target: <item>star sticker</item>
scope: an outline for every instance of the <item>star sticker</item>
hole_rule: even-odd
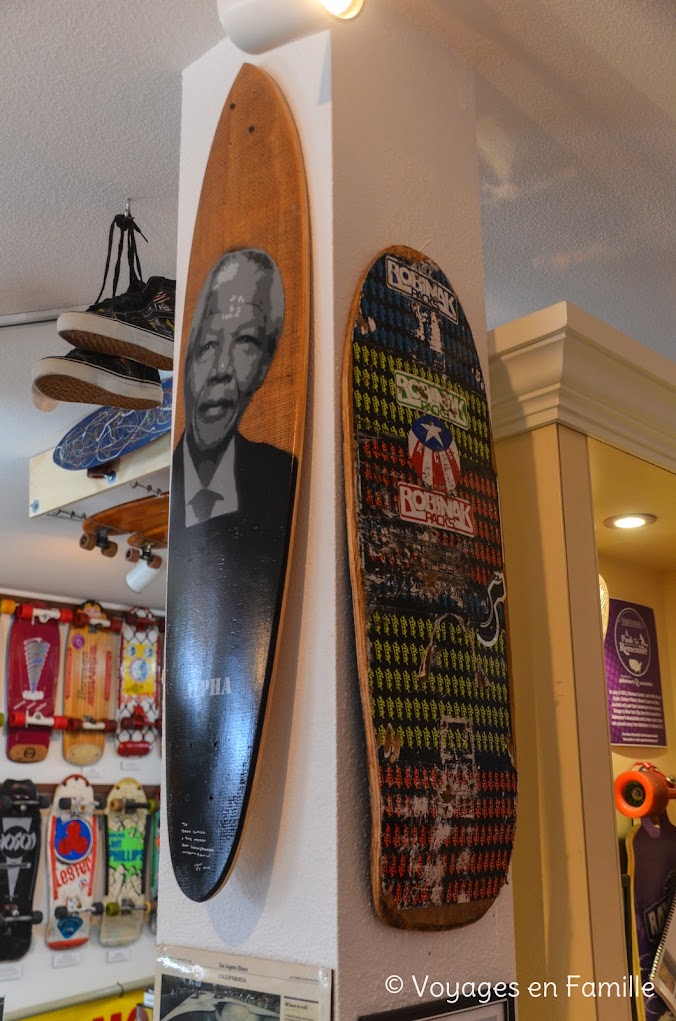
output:
[[[436,440],[440,446],[443,446],[441,435],[441,427],[433,422],[424,422],[423,427],[427,433],[426,439],[428,443],[432,439]]]

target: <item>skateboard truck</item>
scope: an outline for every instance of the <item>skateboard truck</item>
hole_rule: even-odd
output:
[[[145,913],[149,913],[151,909],[151,905],[147,900],[141,903],[137,903],[128,899],[124,899],[119,902],[108,902],[105,907],[105,913],[108,917],[130,914],[135,911],[142,911]]]
[[[40,809],[49,807],[50,801],[49,797],[45,795],[40,795],[36,798],[26,798],[24,797],[14,798],[9,795],[2,795],[0,798],[0,814],[23,814],[29,809],[38,807]]]
[[[14,728],[29,727],[42,727],[57,730],[80,731],[97,731],[111,734],[117,730],[117,720],[96,720],[86,715],[80,719],[72,717],[60,716],[44,716],[40,712],[32,713],[20,711],[10,711],[9,716],[9,725]]]
[[[99,916],[103,914],[104,910],[104,905],[100,902],[95,902],[89,907],[84,907],[77,905],[60,905],[55,908],[54,915],[57,920],[62,920],[69,917],[74,917],[86,914],[91,914],[95,916]]]
[[[37,925],[42,923],[44,914],[40,911],[35,911],[22,915],[17,906],[9,904],[0,908],[0,932],[3,931],[11,925],[18,923],[28,923],[32,925]]]
[[[618,775],[614,784],[615,806],[623,814],[631,818],[639,818],[647,816],[659,816],[665,811],[670,799],[676,798],[676,777],[666,775],[650,762],[636,762],[632,768]]]
[[[58,800],[58,808],[62,811],[68,811],[74,816],[78,816],[93,813],[97,810],[103,808],[103,802],[98,799],[88,802],[78,798],[63,797]]]
[[[109,803],[109,807],[111,811],[129,813],[139,810],[146,810],[154,813],[156,806],[154,799],[149,799],[143,802],[128,799],[114,798]]]

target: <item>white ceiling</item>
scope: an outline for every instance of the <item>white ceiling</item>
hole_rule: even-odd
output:
[[[675,14],[671,0],[379,0],[369,1],[399,7],[462,55],[477,72],[477,125],[482,183],[488,320],[491,327],[566,298],[673,359],[676,355],[673,334],[675,289],[673,212]],[[47,3],[6,0],[0,6],[0,185],[2,220],[0,247],[0,315],[91,303],[100,287],[109,222],[130,196],[134,214],[151,242],[140,250],[145,273],[174,274],[180,114],[180,71],[222,37],[214,0],[51,0]],[[130,601],[123,582],[124,566],[76,550],[77,528],[59,520],[27,521],[27,456],[53,445],[67,427],[92,408],[70,405],[44,417],[30,405],[28,381],[33,361],[55,351],[53,326],[0,329],[0,536],[3,565],[0,587],[39,588],[64,595],[96,595],[114,601]],[[148,589],[148,602],[160,604],[161,582]]]

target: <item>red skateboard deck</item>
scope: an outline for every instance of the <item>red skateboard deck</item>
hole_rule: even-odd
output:
[[[32,621],[16,619],[12,622],[9,635],[7,662],[7,703],[8,713],[19,712],[28,713],[32,716],[51,717],[54,713],[59,665],[60,639],[58,623],[53,619],[41,624],[37,618]],[[16,762],[30,763],[43,760],[48,752],[50,740],[50,730],[41,728],[15,728],[8,725],[7,740],[7,754],[9,759]]]
[[[118,727],[116,746],[118,754],[123,757],[138,757],[147,755],[158,737],[157,724],[159,716],[158,682],[159,672],[159,632],[158,623],[149,610],[137,608],[132,611],[134,616],[133,622],[125,622],[122,626],[118,696]]]
[[[64,715],[79,720],[90,718],[101,722],[109,717],[112,680],[118,649],[118,637],[110,633],[109,621],[97,603],[87,602],[78,609],[89,618],[89,622],[80,626],[72,623],[68,633],[65,672],[64,695]],[[105,744],[105,733],[91,730],[72,731],[66,730],[63,737],[63,752],[65,760],[75,765],[82,766],[94,763],[102,756]]]

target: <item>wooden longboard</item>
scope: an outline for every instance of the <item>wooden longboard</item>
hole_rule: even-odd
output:
[[[32,938],[32,926],[42,921],[42,914],[32,910],[41,846],[41,820],[37,789],[31,781],[7,779],[0,785],[0,961],[18,960],[26,954],[30,947]]]
[[[106,886],[105,907],[100,930],[100,943],[105,946],[125,945],[136,940],[142,932],[147,913],[147,904],[144,894],[145,885],[146,833],[148,812],[146,796],[142,785],[135,778],[126,778],[117,782],[109,792],[105,811],[106,829]]]
[[[205,901],[221,887],[232,869],[242,833],[260,745],[284,601],[288,556],[293,543],[295,497],[301,454],[306,396],[311,289],[308,203],[300,144],[290,111],[276,83],[259,68],[243,66],[228,96],[215,134],[201,192],[187,282],[182,345],[178,371],[170,517],[166,651],[166,705],[167,811],[171,859],[178,885],[192,900]],[[193,491],[213,484],[215,517],[192,501]],[[196,461],[206,478],[197,478]]]
[[[129,533],[134,540],[134,547],[142,548],[146,539],[149,545],[165,546],[167,539],[169,503],[169,494],[148,496],[101,511],[83,521],[80,542],[81,549],[91,550],[98,547],[103,555],[113,557],[119,548],[112,538]],[[132,546],[131,538],[128,545]]]
[[[676,829],[664,811],[654,822],[650,817],[644,817],[630,829],[625,839],[628,872],[630,880],[632,967],[634,975],[641,976],[638,985],[647,984],[676,889],[674,862],[676,858]],[[639,1021],[658,1021],[671,1015],[661,998],[656,994],[645,996],[639,987],[635,1001]]]
[[[69,949],[86,943],[90,936],[98,837],[98,824],[94,791],[85,777],[71,773],[56,788],[48,822],[47,837],[49,892],[49,917],[46,940],[50,949]]]
[[[379,254],[362,280],[352,306],[346,342],[343,383],[344,459],[349,549],[359,678],[366,732],[372,815],[371,856],[372,892],[377,913],[386,924],[409,929],[444,929],[471,923],[486,913],[506,880],[514,833],[517,778],[511,758],[511,707],[504,611],[504,584],[498,498],[485,386],[471,332],[459,301],[441,270],[421,253],[398,246]]]
[[[33,716],[51,717],[54,713],[59,666],[60,637],[58,624],[54,619],[41,623],[37,617],[33,621],[16,619],[12,623],[9,635],[7,659],[7,712],[28,712]],[[25,763],[42,761],[49,751],[50,731],[36,728],[27,729],[8,726],[7,739],[7,755],[10,760]]]
[[[98,603],[87,602],[79,608],[89,619],[89,623],[81,626],[72,623],[68,632],[65,668],[64,697],[64,715],[80,720],[86,717],[99,721],[109,718],[112,679],[118,651],[118,639],[106,625],[108,620]],[[77,766],[89,765],[101,758],[105,745],[105,734],[93,731],[75,731],[65,730],[63,737],[63,752],[65,760]]]
[[[122,628],[121,639],[118,697],[116,749],[121,757],[138,757],[148,755],[158,736],[156,725],[159,715],[158,680],[159,673],[158,666],[159,634],[158,623],[149,610],[135,607],[133,622],[125,621]]]

